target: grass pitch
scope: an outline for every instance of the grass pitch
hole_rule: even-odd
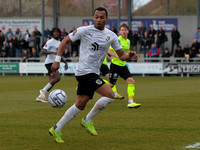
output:
[[[190,78],[172,77],[135,77],[136,83],[136,92],[135,101],[143,105],[137,109],[128,109],[127,106],[126,82],[121,79],[117,80],[117,89],[120,94],[126,96],[126,100],[116,100],[103,111],[95,117],[94,124],[99,136],[90,136],[80,125],[80,121],[89,111],[99,97],[96,93],[94,98],[79,115],[62,129],[64,144],[55,143],[53,137],[49,136],[48,132],[49,128],[55,125],[69,107],[74,103],[75,99],[77,82],[73,76],[68,76],[62,77],[61,81],[53,89],[63,89],[68,96],[67,104],[61,109],[52,108],[49,104],[38,103],[34,100],[38,95],[40,90],[48,81],[47,77],[39,76],[0,76],[0,150],[58,150],[62,149],[77,150],[162,150],[183,150],[185,146],[193,144],[200,141],[200,81],[199,77]]]

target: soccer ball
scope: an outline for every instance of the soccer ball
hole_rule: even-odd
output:
[[[67,96],[65,92],[63,90],[59,89],[56,89],[54,90],[49,94],[48,99],[49,104],[53,107],[57,107],[60,108],[64,106],[67,101]]]

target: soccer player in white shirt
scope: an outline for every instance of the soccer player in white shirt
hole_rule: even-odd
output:
[[[43,48],[42,53],[47,55],[45,62],[45,66],[48,71],[49,82],[48,82],[44,88],[39,91],[40,93],[38,97],[36,99],[37,102],[47,103],[46,99],[45,94],[48,93],[55,84],[60,81],[60,75],[58,71],[54,72],[52,72],[51,67],[55,59],[60,42],[61,32],[59,28],[53,28],[51,32],[51,34],[52,38],[46,42],[46,43]],[[68,68],[67,63],[62,57],[62,60],[65,64],[65,69],[67,69]]]
[[[67,44],[73,41],[80,39],[81,43],[80,48],[80,56],[79,60],[78,67],[75,73],[75,76],[78,82],[78,86],[76,99],[75,104],[70,107],[65,113],[55,126],[49,129],[50,135],[54,136],[56,142],[60,143],[64,143],[61,137],[61,130],[66,123],[70,122],[74,118],[84,109],[88,101],[93,98],[94,92],[96,92],[102,96],[95,104],[91,110],[86,116],[86,117],[81,120],[81,125],[86,128],[89,133],[93,135],[98,135],[93,125],[92,121],[94,117],[110,103],[115,99],[114,93],[110,87],[100,78],[99,74],[101,65],[107,53],[109,46],[111,45],[118,55],[121,60],[138,59],[138,55],[135,52],[129,51],[129,54],[125,53],[121,46],[115,33],[106,28],[105,29],[105,24],[108,19],[107,11],[104,7],[99,7],[94,10],[94,14],[93,19],[94,21],[94,25],[80,27],[72,33],[71,33],[66,37],[63,40],[60,45],[56,56],[55,61],[52,66],[52,70],[53,72],[57,71],[60,65],[61,56]]]

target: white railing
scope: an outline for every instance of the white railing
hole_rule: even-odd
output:
[[[132,74],[140,74],[144,76],[148,74],[157,74],[163,76],[167,74],[175,75],[178,74],[182,77],[185,76],[190,76],[190,74],[195,74],[200,75],[200,58],[194,58],[190,59],[186,58],[176,58],[172,57],[168,58],[164,58],[158,57],[160,58],[140,58],[137,62],[133,60],[127,62],[129,69]],[[44,77],[47,73],[47,72],[43,64],[43,63],[45,59],[46,58],[43,57],[39,58],[34,58],[36,59],[31,58],[24,60],[21,58],[0,58],[0,72],[2,75],[9,74],[21,74],[19,75],[27,74],[25,75],[34,74],[44,74]],[[69,74],[74,74],[74,71],[77,66],[78,58],[79,57],[72,57],[67,59],[70,63],[68,64],[69,66],[68,72],[62,72],[62,75]],[[24,73],[24,68],[28,71]],[[42,70],[40,70],[41,68],[42,66]]]

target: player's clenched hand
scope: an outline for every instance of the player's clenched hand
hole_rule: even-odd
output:
[[[60,65],[60,63],[58,62],[54,62],[51,67],[52,71],[55,72],[59,69]]]
[[[129,51],[129,53],[128,54],[131,59],[135,59],[138,60],[139,56],[137,55],[135,51]]]

